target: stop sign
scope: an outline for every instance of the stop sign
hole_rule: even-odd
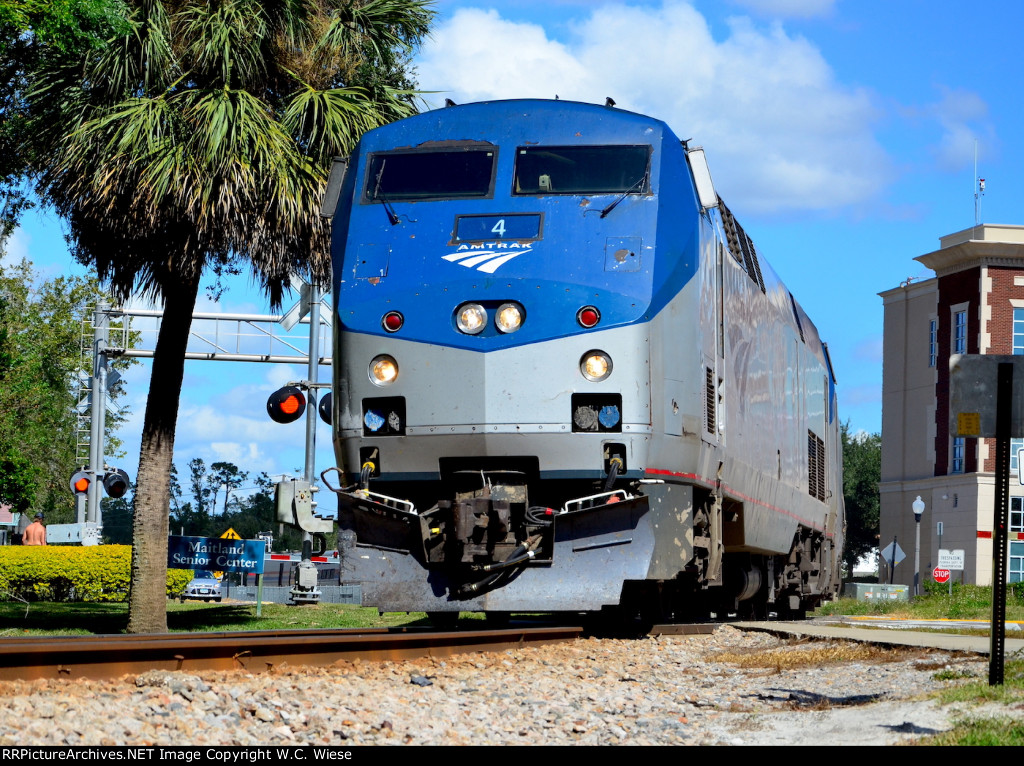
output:
[[[936,567],[933,571],[933,577],[936,583],[946,583],[949,579],[951,574],[950,570]]]

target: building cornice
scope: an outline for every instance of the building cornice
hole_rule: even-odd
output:
[[[1024,268],[1024,243],[971,240],[922,255],[914,259],[931,269],[940,277],[968,269],[982,267]]]

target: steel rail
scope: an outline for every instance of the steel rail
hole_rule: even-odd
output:
[[[5,637],[0,644],[0,680],[67,679],[105,679],[152,670],[180,671],[237,670],[261,673],[285,665],[328,666],[345,659],[396,660],[448,656],[461,653],[502,650],[529,644],[547,644],[572,640],[583,634],[582,627],[530,627],[495,630],[435,632],[413,629],[369,629],[295,630],[127,635]]]

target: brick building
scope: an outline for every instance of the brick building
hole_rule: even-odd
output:
[[[965,550],[965,571],[953,574],[967,583],[991,585],[995,440],[952,437],[949,427],[949,357],[953,354],[1024,354],[1024,226],[982,224],[941,238],[939,249],[915,258],[936,273],[934,278],[919,282],[911,281],[881,293],[884,309],[882,451],[881,484],[881,547],[887,546],[896,536],[908,559],[896,567],[894,582],[913,583],[915,528],[912,504],[918,495],[926,503],[921,525],[921,578],[926,582],[937,562],[937,522],[943,522],[942,548]],[[1009,581],[1024,581],[1024,487],[1017,482],[1017,450],[1024,440],[1013,440],[1011,470]],[[889,579],[883,563],[879,577]]]

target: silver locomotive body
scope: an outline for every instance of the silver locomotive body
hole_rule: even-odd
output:
[[[617,607],[662,619],[725,611],[798,613],[837,591],[843,524],[841,462],[833,374],[815,328],[714,193],[700,153],[689,152],[660,121],[589,105],[526,101],[471,105],[429,113],[367,134],[354,156],[335,218],[335,444],[345,486],[338,489],[342,581],[362,585],[363,603],[387,611],[593,611]],[[471,162],[492,161],[494,177],[476,199],[418,198],[385,168],[427,161],[407,154],[477,152]],[[646,157],[642,176],[586,182],[601,188],[566,192],[562,165],[572,162],[576,145],[629,148],[631,163]],[[493,224],[491,239],[462,238],[459,231]],[[520,163],[541,179],[525,192]],[[495,331],[506,310],[521,324]],[[549,162],[553,172],[537,173],[528,162]],[[509,223],[521,228],[513,238],[500,237]]]

